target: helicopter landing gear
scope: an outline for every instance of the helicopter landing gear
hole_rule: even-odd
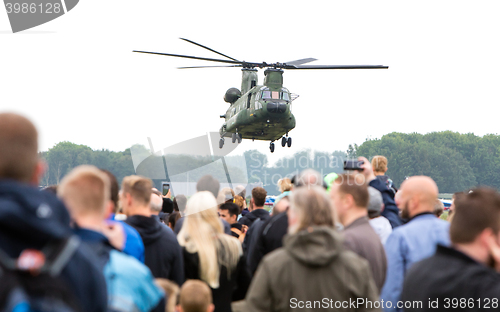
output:
[[[291,137],[288,137],[288,133],[287,131],[286,136],[283,136],[281,141],[282,147],[286,147],[284,146],[288,145],[288,147],[291,147],[292,141]]]
[[[219,142],[219,148],[222,149],[224,144],[224,140],[222,137]]]
[[[235,143],[237,140],[239,145],[242,141],[242,135],[238,133],[233,133],[232,136],[232,143]]]
[[[271,142],[270,145],[270,149],[271,153],[273,153],[275,148],[275,146],[273,142]]]

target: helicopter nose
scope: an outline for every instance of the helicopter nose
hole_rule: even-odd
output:
[[[275,113],[282,113],[286,112],[287,105],[285,104],[287,103],[279,102],[268,102],[267,104],[267,108],[268,112]]]

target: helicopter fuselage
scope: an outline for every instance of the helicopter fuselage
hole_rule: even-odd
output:
[[[220,130],[221,137],[231,137],[233,133],[239,133],[243,139],[250,139],[272,141],[279,139],[295,127],[295,118],[291,111],[292,99],[289,92],[285,87],[275,91],[266,86],[255,86],[230,106],[225,115],[225,121]]]

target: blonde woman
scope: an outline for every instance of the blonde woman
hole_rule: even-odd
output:
[[[231,302],[243,299],[250,283],[250,278],[242,251],[241,243],[234,237],[224,234],[223,226],[217,212],[217,201],[211,192],[197,192],[188,201],[186,207],[186,219],[177,239],[183,250],[185,275],[186,279],[199,279],[207,283],[211,289],[216,312],[223,311],[231,312]]]
[[[281,194],[280,195],[276,197],[274,204],[270,211],[270,214],[275,215],[279,214],[279,211],[277,214],[274,209],[278,204],[278,202],[282,199],[291,195],[291,192],[293,188],[293,184],[292,184],[290,179],[288,178],[284,178],[279,180],[277,184],[279,188],[279,190]]]
[[[283,178],[278,181],[278,184],[277,182],[280,192],[281,193],[288,192],[292,190],[293,186],[290,179],[288,178]]]

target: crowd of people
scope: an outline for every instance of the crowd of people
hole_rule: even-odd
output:
[[[40,190],[38,186],[45,167],[38,157],[38,132],[29,120],[16,114],[2,113],[0,117],[0,311],[172,311],[186,312],[239,311],[314,311],[325,310],[366,311],[420,311],[454,309],[473,311],[499,308],[500,284],[500,194],[491,188],[478,188],[466,193],[456,193],[447,222],[439,218],[444,207],[438,200],[438,186],[429,176],[413,176],[404,181],[398,191],[387,174],[387,158],[378,155],[370,161],[361,156],[362,170],[322,176],[311,168],[279,182],[280,193],[271,210],[265,208],[267,191],[259,186],[247,191],[244,186],[220,189],[220,183],[210,175],[204,176],[197,182],[196,193],[190,196],[163,194],[156,189],[150,179],[136,175],[125,177],[120,186],[112,173],[92,166],[79,166],[70,171],[57,186]]]

